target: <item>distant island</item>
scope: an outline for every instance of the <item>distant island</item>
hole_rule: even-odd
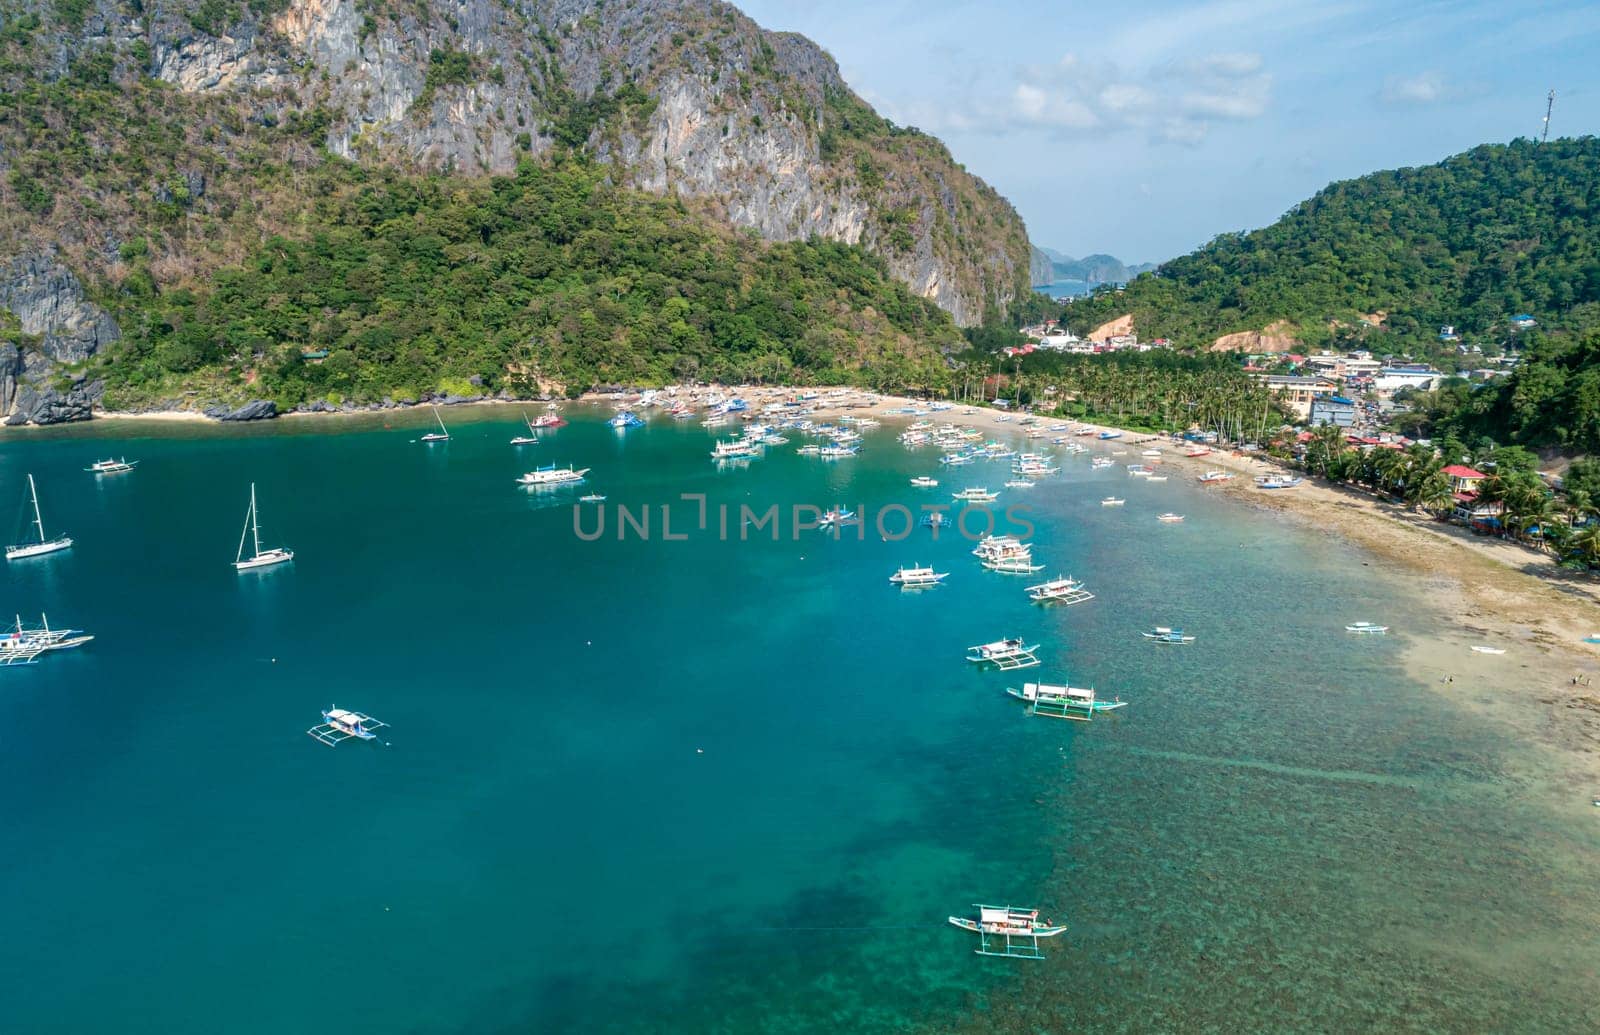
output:
[[[1087,285],[1108,284],[1118,285],[1126,283],[1141,273],[1156,269],[1157,263],[1144,263],[1129,265],[1112,255],[1096,253],[1078,259],[1054,249],[1035,246],[1037,254],[1032,265],[1035,287],[1048,287],[1059,282],[1080,282]]]

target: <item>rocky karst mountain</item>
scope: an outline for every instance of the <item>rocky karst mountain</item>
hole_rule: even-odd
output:
[[[574,152],[600,164],[617,185],[684,200],[704,214],[778,242],[823,238],[861,246],[881,257],[893,277],[967,325],[997,314],[1028,290],[1030,253],[1022,223],[1007,201],[957,164],[935,138],[887,123],[851,92],[830,56],[802,36],[764,31],[730,5],[702,0],[410,0],[0,0],[0,201],[0,259],[60,270],[106,307],[132,266],[148,270],[151,291],[174,290],[245,254],[245,243],[275,232],[313,232],[291,182],[261,182],[261,170],[307,170],[330,157],[416,175],[444,174],[466,180],[513,173],[520,163]],[[54,339],[24,318],[21,349],[73,365],[77,356],[52,352]],[[130,148],[140,154],[108,175],[93,159]],[[82,162],[56,163],[51,148],[86,147]],[[0,285],[0,299],[22,288]]]

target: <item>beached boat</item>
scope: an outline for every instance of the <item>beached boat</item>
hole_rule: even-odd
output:
[[[994,502],[999,494],[991,492],[983,487],[970,487],[953,494],[952,497],[955,501],[985,503]]]
[[[1164,483],[1169,479],[1164,475],[1152,475],[1154,474],[1146,476],[1146,481],[1150,483]]]
[[[335,746],[349,739],[377,740],[374,731],[389,725],[363,713],[335,707],[322,712],[324,722],[307,730],[308,735],[329,746]]]
[[[132,471],[137,465],[139,461],[128,461],[124,458],[94,461],[85,471],[97,474],[114,474]]]
[[[34,478],[31,473],[27,476],[30,489],[30,503],[35,515],[32,525],[36,530],[38,539],[21,544],[6,546],[5,554],[7,561],[49,554],[69,548],[73,545],[73,539],[69,536],[47,537],[43,525]]]
[[[1028,714],[1079,721],[1091,721],[1095,714],[1113,711],[1124,707],[1126,703],[1116,699],[1109,701],[1097,698],[1094,688],[1079,688],[1064,684],[1025,683],[1020,689],[1007,687],[1008,694],[1028,704]]]
[[[1187,644],[1195,640],[1194,635],[1186,635],[1183,630],[1166,627],[1157,627],[1153,630],[1141,633],[1144,638],[1160,643]]]
[[[1368,634],[1383,634],[1389,632],[1389,627],[1368,622],[1362,621],[1346,624],[1345,629],[1348,633]]]
[[[1002,670],[1008,671],[1035,666],[1041,664],[1034,653],[1038,648],[1038,644],[1028,645],[1020,638],[1008,638],[1001,640],[969,647],[967,651],[967,660],[974,663],[994,665]]]
[[[426,443],[448,441],[450,436],[436,407],[431,407],[440,430],[436,432],[431,432],[421,435],[419,441]]]
[[[1103,440],[1112,440],[1122,438],[1122,432],[1118,431],[1112,431],[1108,430],[1099,432],[1098,439]]]
[[[1196,458],[1205,456],[1210,454],[1212,450],[1204,446],[1192,446],[1184,451],[1184,456],[1190,458]]]
[[[1083,583],[1070,577],[1059,577],[1027,588],[1028,597],[1034,602],[1074,604],[1085,602],[1094,598],[1092,593],[1083,588]]]
[[[910,568],[903,567],[890,577],[889,581],[904,588],[923,588],[937,585],[948,577],[948,573],[938,573],[931,567],[915,566]]]
[[[1101,506],[1123,506],[1125,503],[1125,499],[1114,497],[1107,497],[1101,500]]]
[[[1230,480],[1234,477],[1232,474],[1219,470],[1208,470],[1199,476],[1199,481],[1204,484],[1218,483]]]
[[[1164,523],[1178,523],[1184,521],[1184,516],[1176,513],[1169,512],[1158,515],[1157,520]]]
[[[590,469],[575,469],[571,464],[566,468],[556,468],[553,463],[538,468],[519,477],[518,482],[523,485],[535,487],[547,487],[581,483]]]
[[[1141,456],[1149,458],[1159,458],[1162,454],[1159,449],[1147,449],[1141,451]]]
[[[1009,906],[999,907],[976,904],[979,914],[977,919],[951,916],[949,922],[960,929],[980,934],[980,943],[975,952],[982,955],[1022,959],[1044,959],[1045,955],[1039,946],[1039,939],[1058,936],[1067,929],[1065,925],[1055,925],[1048,919],[1040,921],[1038,909],[1023,909]]]
[[[1267,490],[1294,488],[1301,484],[1303,479],[1297,477],[1278,475],[1259,476],[1254,479],[1254,483],[1257,488]]]
[[[939,484],[938,480],[927,476],[918,476],[910,479],[910,483],[913,487],[924,488],[928,488],[937,487]]]
[[[515,446],[533,444],[537,444],[539,440],[537,436],[537,430],[533,422],[528,416],[526,411],[523,410],[524,422],[528,428],[530,434],[526,436],[520,435],[513,437],[509,443]]]
[[[239,572],[272,566],[293,560],[294,552],[288,548],[275,547],[262,550],[259,528],[259,520],[255,484],[251,483],[250,503],[234,566]],[[253,543],[253,553],[248,559],[243,555],[243,548],[248,538]]]

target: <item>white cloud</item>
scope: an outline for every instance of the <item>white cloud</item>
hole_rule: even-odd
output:
[[[1386,79],[1379,96],[1384,103],[1397,105],[1427,105],[1449,99],[1454,92],[1442,73],[1430,70],[1407,76],[1391,76]]]

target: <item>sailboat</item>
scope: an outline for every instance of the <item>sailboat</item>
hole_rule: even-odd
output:
[[[7,546],[5,553],[7,560],[43,555],[71,547],[74,543],[71,537],[63,536],[47,540],[42,523],[35,482],[31,472],[28,476],[31,503],[35,513],[35,520],[33,524],[38,533],[38,541],[24,544]]]
[[[256,499],[255,484],[252,482],[250,505],[234,566],[238,572],[274,565],[292,560],[294,556],[293,550],[279,547],[262,550],[260,541],[258,511]],[[247,539],[253,541],[253,555],[248,559],[244,557],[243,549]]]
[[[526,424],[531,435],[527,436],[521,435],[514,437],[510,440],[510,444],[518,446],[538,443],[537,430],[533,422],[523,410],[525,424]]]
[[[440,432],[432,432],[424,434],[420,437],[420,441],[425,442],[449,441],[450,436],[443,422],[436,407],[429,407],[432,409],[440,428]]]

